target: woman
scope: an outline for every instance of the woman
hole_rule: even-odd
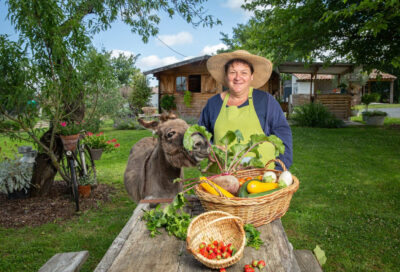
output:
[[[264,85],[270,77],[272,70],[272,63],[268,60],[259,56],[253,55],[243,50],[239,50],[234,52],[218,54],[210,58],[207,63],[207,69],[216,81],[229,88],[228,90],[214,96],[209,99],[200,116],[199,125],[206,127],[208,131],[212,133],[214,143],[220,144],[220,140],[228,130],[234,131],[238,129],[242,132],[245,143],[250,139],[250,135],[263,133],[268,136],[273,134],[280,138],[283,142],[285,146],[285,154],[278,156],[285,164],[288,169],[292,163],[292,133],[281,108],[278,102],[269,93],[255,89]],[[271,143],[263,143],[259,148],[263,163],[275,158],[274,154],[275,150]],[[282,168],[278,165],[278,169]]]

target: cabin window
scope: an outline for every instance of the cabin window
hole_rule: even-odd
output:
[[[194,92],[201,92],[201,75],[189,75],[188,86],[189,91]]]
[[[186,77],[182,76],[178,76],[177,78],[176,76],[176,90],[177,92],[181,92],[185,91],[187,87],[186,86],[186,81],[187,81]]]

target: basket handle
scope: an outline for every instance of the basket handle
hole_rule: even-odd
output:
[[[227,216],[226,216],[215,219],[211,221],[206,224],[207,227],[217,222],[229,219],[233,219],[237,221],[238,221],[239,224],[242,225],[244,224],[243,219],[239,217],[231,215]],[[203,230],[201,230],[192,235],[193,238],[191,238],[192,240],[196,238]],[[189,247],[188,250],[190,249]],[[189,244],[188,242],[187,244]]]
[[[267,169],[268,165],[273,162],[278,162],[282,167],[283,171],[287,171],[287,169],[284,163],[279,159],[272,159],[266,163],[264,168],[265,170],[269,170],[271,169]]]

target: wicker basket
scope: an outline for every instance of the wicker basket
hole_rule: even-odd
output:
[[[188,228],[186,241],[187,245],[187,249],[195,258],[206,266],[213,269],[226,268],[236,263],[242,258],[246,241],[243,225],[244,223],[242,219],[225,212],[219,211],[213,211],[207,212],[201,214],[192,220]],[[205,257],[198,252],[199,246],[202,242],[211,243],[215,240],[222,241],[226,244],[230,243],[237,248],[237,252],[232,256],[226,259],[209,259]]]
[[[235,216],[242,218],[246,224],[248,223],[252,224],[256,227],[266,224],[274,220],[282,217],[286,212],[288,210],[293,193],[296,192],[299,187],[299,180],[293,175],[293,184],[285,188],[279,190],[268,195],[254,198],[238,198],[240,197],[227,198],[220,193],[220,196],[213,195],[203,190],[199,185],[195,186],[195,192],[202,204],[205,210],[210,211],[217,210],[227,212]],[[286,168],[284,163],[278,159],[275,159],[268,162],[264,168],[256,168],[238,171],[235,175],[237,178],[254,177],[264,174],[267,170],[275,172],[279,176],[283,171],[267,169],[268,165],[273,162],[278,162],[282,167],[285,172]],[[217,191],[220,191],[216,188]]]

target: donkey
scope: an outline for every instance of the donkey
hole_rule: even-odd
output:
[[[178,183],[172,181],[180,176],[182,167],[189,167],[194,166],[203,159],[208,157],[208,146],[204,137],[199,134],[192,135],[194,143],[192,152],[188,152],[183,146],[183,139],[185,131],[189,126],[183,119],[177,119],[175,115],[169,116],[161,116],[160,121],[156,121],[146,122],[140,119],[139,122],[145,127],[153,130],[157,137],[146,137],[137,142],[131,149],[127,165],[124,176],[124,182],[126,190],[133,201],[137,202],[147,197],[156,198],[173,198],[182,188],[182,184]]]

